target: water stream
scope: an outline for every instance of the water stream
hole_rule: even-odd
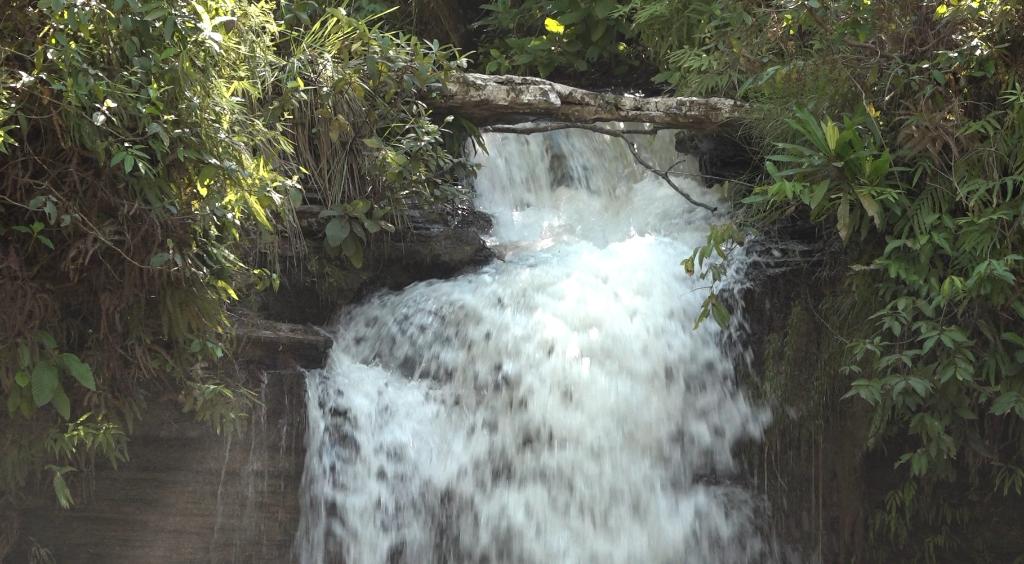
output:
[[[738,563],[764,560],[767,548],[757,532],[754,500],[737,482],[733,449],[739,440],[759,437],[768,417],[738,390],[722,330],[709,321],[694,331],[693,322],[707,290],[685,274],[679,263],[703,239],[712,220],[710,213],[690,205],[659,179],[637,167],[620,140],[584,131],[567,130],[535,135],[488,134],[488,153],[478,155],[477,206],[495,217],[491,242],[505,257],[478,271],[450,280],[418,283],[397,293],[383,293],[344,313],[327,368],[308,375],[309,423],[302,520],[296,546],[303,563]],[[640,140],[643,151],[665,168],[678,159],[670,132]],[[678,182],[699,199],[714,202],[714,193],[682,179]]]

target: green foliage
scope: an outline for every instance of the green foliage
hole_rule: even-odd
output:
[[[197,420],[210,424],[218,434],[239,435],[244,429],[249,408],[256,400],[254,392],[243,388],[235,389],[222,384],[192,381],[182,391],[181,402],[185,413],[194,413]]]
[[[4,440],[3,455],[22,460],[12,449],[27,451],[29,468],[48,460],[60,504],[71,503],[64,478],[77,466],[88,467],[96,454],[113,461],[123,458],[124,431],[140,408],[139,384],[154,378],[189,379],[188,365],[210,355],[210,348],[190,349],[191,341],[216,342],[224,327],[223,302],[236,297],[236,274],[250,271],[234,250],[237,241],[255,226],[269,233],[273,228],[268,213],[286,182],[264,162],[285,145],[249,109],[268,93],[259,87],[262,75],[279,63],[264,46],[265,64],[255,65],[252,56],[253,34],[277,26],[267,9],[255,6],[229,11],[230,6],[187,2],[147,4],[119,1],[86,4],[47,0],[16,6],[17,18],[4,20],[2,48],[5,108],[1,232],[8,259],[3,264],[3,311],[24,313],[0,331],[0,385],[8,406],[5,427],[29,432],[30,440]],[[13,495],[29,473],[22,469],[4,473],[3,496]],[[52,446],[44,449],[24,448],[30,442]]]
[[[847,241],[852,233],[859,232],[864,240],[873,224],[876,230],[884,230],[883,206],[891,205],[899,196],[899,191],[892,186],[898,169],[893,167],[890,152],[881,148],[882,139],[877,125],[867,117],[846,118],[841,127],[829,119],[818,122],[805,110],[797,110],[795,118],[785,120],[806,144],[775,143],[782,153],[769,155],[765,167],[773,183],[755,189],[743,202],[749,205],[762,205],[767,202],[789,204],[774,207],[773,212],[779,216],[792,214],[799,205],[807,206],[812,220],[819,221],[834,214],[836,231],[842,240]]]
[[[63,383],[69,379],[75,380],[81,386],[90,391],[96,391],[96,383],[91,368],[76,355],[71,353],[60,353],[56,348],[56,342],[52,335],[44,331],[38,331],[33,338],[20,342],[17,346],[17,369],[14,374],[14,384],[7,395],[7,410],[9,415],[20,414],[27,418],[31,418],[37,409],[50,405],[65,420],[70,418],[70,401]]]
[[[680,93],[726,95],[756,103],[750,128],[765,139],[765,180],[741,199],[739,232],[770,230],[795,217],[812,222],[843,245],[849,276],[874,285],[884,305],[864,320],[874,327],[870,335],[852,340],[843,374],[852,381],[848,397],[864,400],[875,409],[872,442],[902,449],[893,462],[914,483],[893,494],[887,525],[876,528],[899,543],[908,542],[907,528],[949,527],[956,519],[939,519],[927,508],[940,483],[961,479],[1004,494],[1016,494],[1021,461],[1024,367],[1024,265],[1022,219],[1024,212],[1024,100],[1020,85],[1024,47],[1019,36],[1024,10],[1018,3],[996,1],[958,2],[812,2],[784,4],[737,1],[709,3],[656,0],[631,4],[639,38],[661,57],[666,69],[658,78],[675,86]],[[707,248],[727,258],[734,238],[724,226],[711,234]],[[942,536],[922,538],[924,559],[943,551]],[[714,280],[721,265],[696,270]],[[689,269],[708,250],[698,249],[687,264]]]
[[[332,217],[325,235],[329,251],[341,248],[351,264],[359,269],[371,235],[383,231],[392,232],[406,203],[416,201],[426,205],[452,198],[460,177],[468,171],[468,164],[447,147],[445,124],[434,123],[421,99],[436,89],[447,75],[467,63],[450,48],[440,46],[438,42],[421,42],[401,32],[384,32],[332,9],[329,16],[294,36],[291,82],[297,86],[283,97],[275,111],[292,113],[288,135],[296,150],[285,158],[285,169],[301,180],[309,200],[316,200],[328,208],[320,217]]]
[[[699,272],[702,278],[710,279],[713,285],[722,281],[728,273],[727,259],[735,246],[743,243],[744,235],[733,222],[711,226],[705,245],[694,250],[691,256],[682,261],[682,266],[688,274],[692,276]],[[710,317],[722,328],[728,328],[732,315],[728,308],[714,291],[705,298],[695,322],[695,328]]]
[[[451,50],[404,35],[382,31],[321,2],[141,1],[16,0],[0,23],[0,312],[0,393],[7,408],[0,416],[0,504],[18,498],[24,486],[47,473],[60,505],[72,504],[71,479],[100,459],[112,465],[127,459],[127,433],[144,410],[144,388],[173,389],[184,409],[224,433],[240,432],[255,397],[221,370],[205,370],[228,354],[226,305],[279,283],[277,273],[258,264],[276,264],[276,256],[256,253],[296,239],[295,206],[321,202],[338,216],[327,235],[357,267],[372,234],[393,229],[409,201],[434,202],[448,197],[465,162],[446,149],[443,126],[432,122],[422,99],[449,72],[464,64]],[[342,219],[352,236],[338,237]]]
[[[626,20],[620,16],[622,8],[616,0],[587,1],[583,0],[529,0],[520,2],[509,0],[500,0],[482,5],[487,14],[476,25],[483,30],[485,37],[480,46],[480,62],[487,73],[536,74],[543,77],[559,71],[563,73],[585,72],[596,68],[622,75],[635,66],[635,54],[627,44],[632,35]]]
[[[756,3],[738,1],[716,2],[680,0],[631,0],[624,8],[632,22],[640,43],[650,50],[659,63],[660,72],[654,77],[655,82],[663,83],[694,96],[718,95],[738,89],[741,79],[741,70],[750,59],[758,57],[766,45],[755,37],[744,37],[738,30],[750,31],[755,28],[751,12]],[[776,9],[787,10],[781,7],[765,6],[765,11]]]
[[[330,218],[325,229],[326,241],[330,249],[338,248],[342,251],[351,264],[357,268],[361,268],[363,264],[363,247],[367,242],[369,236],[382,231],[393,232],[396,227],[382,218],[389,212],[386,208],[377,208],[370,212],[370,203],[365,200],[355,200],[339,207],[325,210],[320,213],[321,218]]]

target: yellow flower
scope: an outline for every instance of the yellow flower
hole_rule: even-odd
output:
[[[545,29],[551,33],[560,34],[564,33],[565,27],[558,20],[549,17],[544,20]]]

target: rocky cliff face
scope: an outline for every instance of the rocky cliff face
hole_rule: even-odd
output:
[[[770,513],[762,522],[778,542],[782,561],[833,563],[858,562],[1011,562],[1024,553],[1024,540],[1019,519],[1024,503],[1020,496],[977,495],[966,475],[941,487],[927,503],[935,504],[938,497],[957,509],[956,521],[910,522],[902,547],[892,540],[883,520],[887,495],[901,484],[907,469],[893,466],[895,455],[909,447],[890,442],[868,448],[871,419],[870,406],[855,398],[843,398],[855,377],[839,370],[846,362],[846,340],[865,335],[878,298],[874,286],[849,284],[840,248],[824,248],[819,242],[827,239],[795,221],[776,241],[756,241],[747,252],[760,257],[751,268],[747,285],[738,298],[750,328],[745,343],[752,350],[750,370],[743,374],[744,385],[760,401],[772,407],[773,419],[760,443],[750,445],[743,454],[751,487],[770,502]],[[929,535],[950,543],[928,560],[921,555]]]
[[[132,435],[131,461],[119,469],[101,468],[89,480],[87,496],[72,510],[62,511],[47,500],[25,511],[23,522],[23,550],[9,561],[26,563],[31,544],[48,549],[57,563],[109,563],[246,562],[273,563],[288,562],[295,525],[298,521],[298,488],[303,468],[303,441],[305,429],[304,383],[299,370],[272,371],[260,370],[251,378],[265,406],[257,410],[244,436],[221,437],[179,410],[175,402],[154,401],[142,427]]]
[[[343,270],[342,283],[324,287],[324,270],[292,269],[278,293],[265,295],[238,316],[236,365],[261,402],[243,436],[217,436],[207,424],[198,423],[173,400],[154,391],[144,422],[131,436],[130,462],[115,470],[101,465],[86,481],[84,492],[76,492],[80,504],[68,511],[58,509],[49,491],[43,491],[15,519],[21,524],[18,544],[3,562],[23,563],[48,554],[58,563],[160,564],[201,562],[284,563],[293,561],[292,544],[299,517],[299,489],[303,470],[306,415],[303,368],[322,367],[332,340],[323,328],[340,307],[378,288],[398,288],[421,279],[450,276],[488,261],[493,256],[480,237],[490,228],[489,217],[467,208],[455,208],[440,212],[415,211],[391,239],[379,242],[372,259],[362,270],[352,270],[317,246],[323,232],[316,209],[301,210],[310,244],[308,260],[323,267]]]

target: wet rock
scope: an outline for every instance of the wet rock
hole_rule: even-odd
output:
[[[676,134],[676,150],[681,153],[692,155],[698,160],[700,174],[704,177],[705,185],[710,186],[728,180],[740,179],[748,175],[756,168],[751,151],[734,136],[723,132],[710,132],[682,131]]]
[[[299,486],[304,465],[306,421],[304,401],[305,387],[301,373],[295,370],[260,376],[265,384],[255,385],[259,401],[243,436],[214,433],[209,424],[195,421],[193,414],[183,413],[178,402],[154,396],[146,407],[146,416],[138,423],[131,438],[130,461],[114,469],[100,459],[87,480],[71,483],[76,506],[61,511],[46,483],[34,491],[21,512],[22,536],[5,563],[38,562],[29,556],[35,545],[49,550],[55,562],[63,564],[153,564],[192,563],[285,564],[294,562],[292,546],[300,513]],[[0,510],[0,528],[8,529],[13,525]]]
[[[243,315],[239,317],[235,325],[235,335],[240,341],[240,354],[251,361],[262,360],[281,365],[282,361],[288,359],[298,366],[306,368],[318,368],[324,366],[328,352],[333,344],[333,340],[329,334],[323,330],[309,325],[302,325],[278,322]]]
[[[366,263],[359,269],[353,268],[343,257],[333,254],[323,247],[324,230],[328,220],[320,217],[323,206],[305,205],[298,208],[297,213],[308,251],[305,257],[296,257],[294,262],[298,265],[284,270],[279,291],[264,293],[253,307],[263,317],[283,322],[325,324],[343,305],[357,300],[380,288],[399,289],[416,281],[451,277],[467,269],[485,264],[495,257],[482,238],[491,228],[491,218],[465,204],[454,204],[441,209],[411,208],[393,234],[379,233],[372,239],[366,252]]]

